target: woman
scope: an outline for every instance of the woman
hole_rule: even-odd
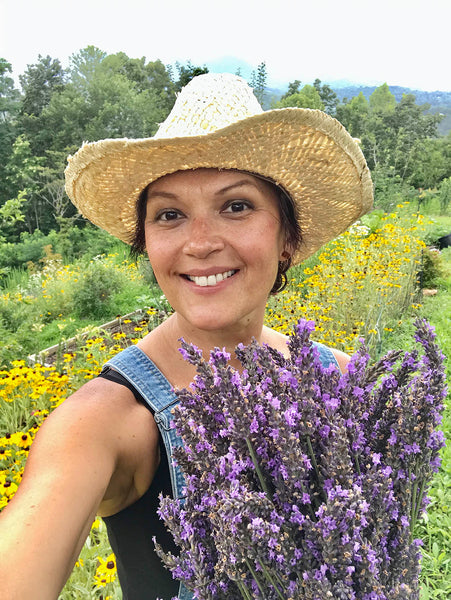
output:
[[[155,513],[160,492],[182,496],[183,478],[170,459],[172,446],[181,442],[169,426],[175,398],[172,388],[188,387],[194,376],[193,367],[183,360],[178,350],[181,337],[207,352],[217,345],[233,352],[238,343],[249,343],[253,337],[287,354],[286,337],[262,325],[267,296],[281,287],[289,264],[304,259],[351,224],[371,206],[372,185],[361,150],[338,122],[319,111],[291,109],[263,112],[247,84],[235,75],[205,75],[196,78],[181,92],[172,111],[154,138],[143,140],[108,140],[84,145],[70,161],[65,178],[68,195],[87,218],[140,251],[146,250],[160,286],[175,312],[141,341],[109,361],[100,377],[86,384],[47,418],[33,444],[21,486],[0,520],[0,600],[56,599],[71,571],[96,515],[105,517],[112,546],[117,555],[119,575],[125,599],[170,598],[179,592],[181,600],[192,598],[162,567],[153,550],[152,535],[164,541],[165,535]],[[348,359],[343,353],[318,346],[324,363],[336,362],[343,370]]]

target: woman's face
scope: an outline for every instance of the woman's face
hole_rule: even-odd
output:
[[[264,181],[242,172],[211,169],[200,169],[192,171],[181,171],[166,176],[152,183],[148,188],[147,213],[145,224],[146,248],[157,280],[172,307],[191,327],[207,330],[237,329],[261,326],[268,295],[274,283],[285,246],[285,235],[281,229],[277,196],[271,186]]]

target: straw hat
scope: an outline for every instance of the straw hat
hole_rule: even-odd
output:
[[[337,120],[318,110],[291,108],[263,111],[251,89],[242,78],[229,74],[208,74],[197,76],[181,91],[171,112],[154,137],[145,139],[108,139],[92,143],[85,143],[75,155],[69,158],[66,170],[66,192],[83,215],[93,223],[125,242],[130,244],[135,228],[135,206],[139,193],[151,182],[167,174],[182,170],[206,167],[247,171],[270,179],[285,189],[297,205],[303,241],[292,261],[299,262],[313,253],[325,243],[340,234],[372,206],[372,184],[369,170],[358,144]]]

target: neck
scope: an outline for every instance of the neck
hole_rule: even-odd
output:
[[[247,345],[255,338],[259,344],[265,343],[278,350],[288,358],[289,356],[286,337],[262,325],[263,319],[262,315],[260,327],[254,328],[240,328],[229,329],[225,332],[200,330],[188,327],[185,321],[175,313],[137,344],[145,351],[174,387],[180,389],[189,387],[196,373],[196,368],[184,359],[179,351],[181,345],[179,339],[183,338],[188,344],[193,344],[202,350],[204,358],[208,360],[210,351],[215,347],[224,348],[231,356],[230,364],[240,370],[241,364],[235,356],[235,348],[240,343]]]
[[[167,329],[166,333],[168,342],[177,350],[181,346],[179,341],[182,337],[188,344],[193,344],[202,350],[204,357],[208,358],[210,351],[216,347],[223,348],[231,355],[231,364],[237,368],[240,364],[235,357],[235,348],[239,343],[248,344],[255,338],[257,342],[262,343],[263,331],[263,314],[258,324],[237,324],[233,327],[229,327],[225,330],[202,330],[192,327],[182,318],[175,312],[166,322]]]

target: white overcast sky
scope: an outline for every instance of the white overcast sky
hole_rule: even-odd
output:
[[[300,79],[304,84],[318,77],[323,81],[346,79],[356,83],[401,85],[415,89],[451,91],[450,45],[451,0],[146,0],[0,0],[0,56],[12,64],[15,78],[41,55],[59,59],[66,67],[70,55],[89,45],[94,45],[109,53],[122,51],[132,58],[161,59],[165,64],[190,61],[200,65],[225,56],[233,56],[246,61],[255,69],[262,60],[266,62],[270,85]]]

